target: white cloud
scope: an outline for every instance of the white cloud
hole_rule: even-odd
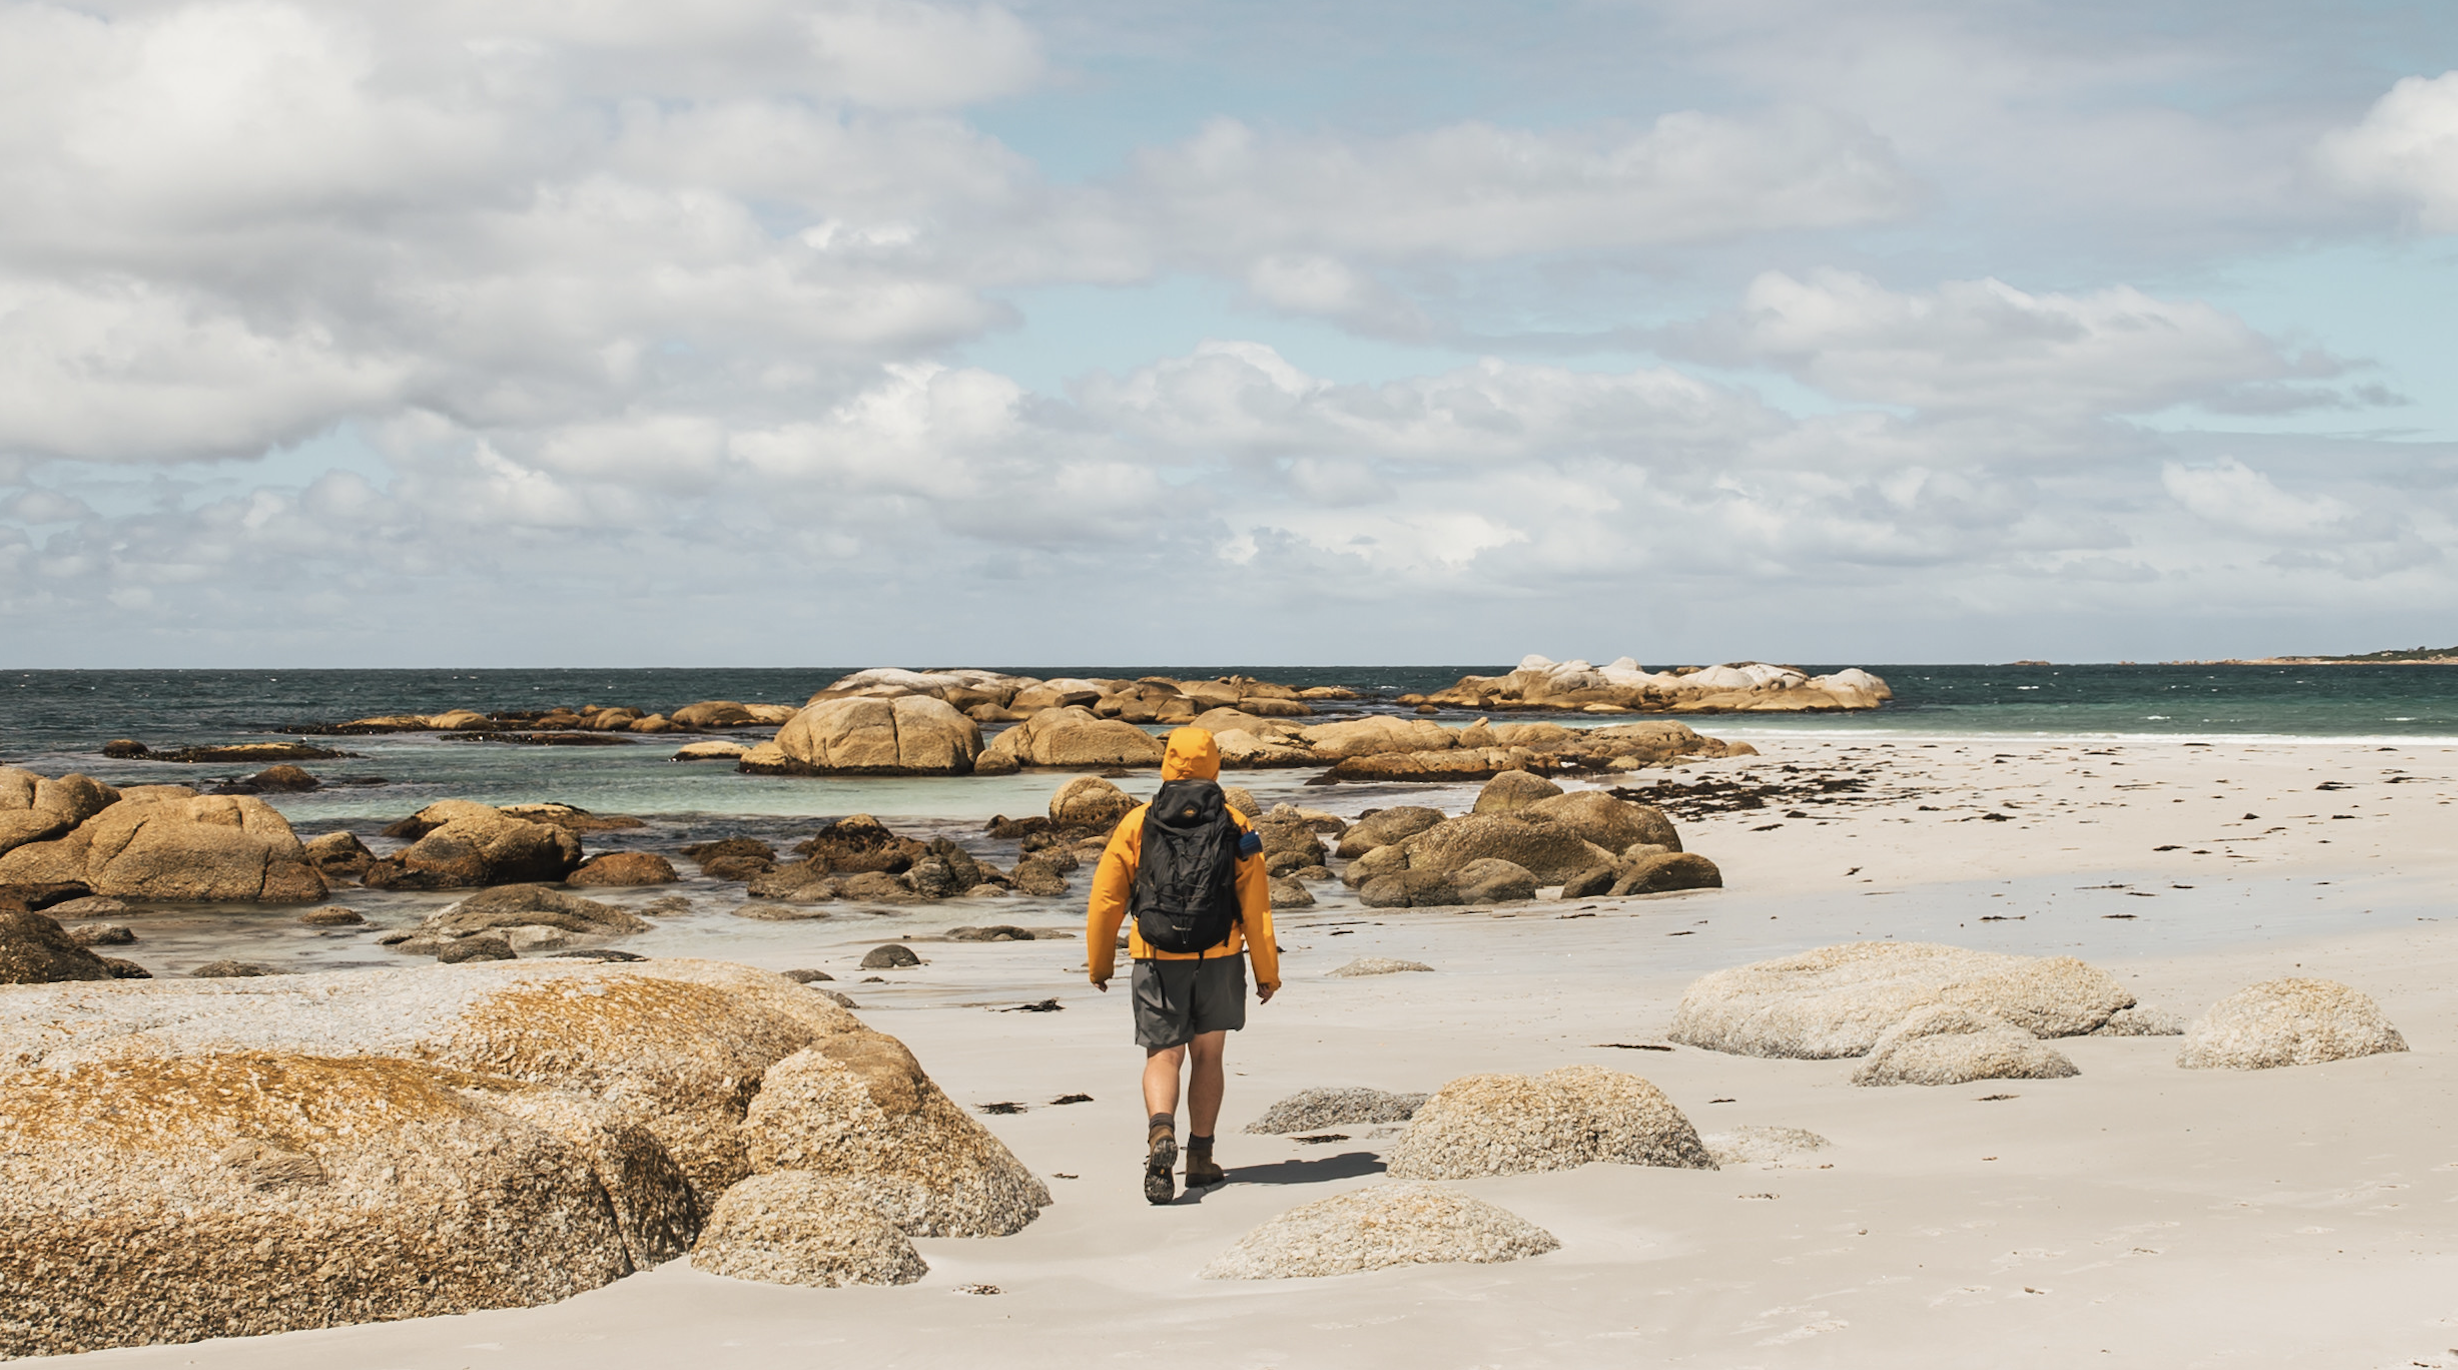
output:
[[[2302,539],[2339,532],[2354,513],[2347,504],[2331,496],[2319,494],[2294,495],[2279,488],[2267,474],[2250,469],[2231,456],[2206,467],[2169,462],[2161,468],[2161,483],[2168,493],[2193,514],[2223,528],[2269,539]]]
[[[2430,78],[2412,75],[2395,83],[2355,126],[2330,132],[2315,150],[2323,169],[2351,191],[2394,199],[2410,205],[2421,228],[2438,233],[2458,231],[2458,70]]]
[[[1160,237],[1173,255],[1251,258],[1274,253],[1325,253],[1381,261],[1423,258],[1478,261],[1531,253],[1638,248],[1754,233],[1875,223],[1903,215],[1916,200],[1916,188],[1883,141],[1849,120],[1815,110],[1782,109],[1752,121],[1688,112],[1665,115],[1648,128],[1592,127],[1539,131],[1468,122],[1382,139],[1272,134],[1231,119],[1214,120],[1184,143],[1139,154],[1127,185],[1130,201],[1167,225]]]
[[[352,412],[386,409],[399,402],[422,368],[416,357],[343,348],[327,326],[307,320],[260,321],[247,318],[233,302],[125,276],[77,281],[0,279],[0,414],[0,449],[95,460],[149,460],[258,455],[270,444],[301,439]]]
[[[2122,285],[2080,295],[2027,293],[1997,280],[1950,281],[1924,292],[1895,292],[1860,274],[1826,269],[1802,279],[1778,271],[1752,281],[1739,312],[1686,333],[1686,345],[1703,357],[1772,362],[1837,397],[1951,414],[2013,413],[2078,417],[2144,413],[2190,402],[2217,409],[2316,406],[2341,402],[2335,394],[2292,383],[2337,376],[2342,367],[2325,356],[2293,356],[2232,313],[2198,301],[2163,300]]]

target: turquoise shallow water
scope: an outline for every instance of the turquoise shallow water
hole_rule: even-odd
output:
[[[300,727],[375,714],[468,707],[490,711],[606,701],[666,711],[701,698],[796,704],[853,668],[821,667],[797,670],[207,671],[23,671],[0,674],[0,760],[46,772],[79,769],[119,784],[230,778],[249,768],[106,761],[98,753],[104,740],[131,736],[158,748],[281,737]],[[1691,720],[1707,732],[1738,738],[1769,735],[2386,739],[2458,739],[2458,667],[2266,667],[1877,665],[1898,698],[1877,712],[1847,715],[1727,715]],[[1050,787],[1047,777],[851,780],[742,777],[722,763],[672,763],[673,736],[599,748],[540,748],[412,735],[323,739],[358,755],[314,766],[327,781],[382,776],[388,784],[275,799],[296,821],[323,825],[394,818],[444,796],[500,803],[557,800],[594,810],[716,822],[732,816],[803,817],[849,813],[968,821],[1040,810]],[[1505,666],[1408,667],[1017,667],[1033,675],[1211,675],[1234,669],[1295,685],[1342,684],[1372,695],[1359,709],[1389,710],[1400,693],[1438,690],[1467,673],[1499,673]],[[1252,776],[1260,788],[1292,788],[1302,776]]]

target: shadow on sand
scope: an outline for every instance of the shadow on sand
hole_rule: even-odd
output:
[[[1369,1152],[1354,1151],[1316,1159],[1288,1160],[1271,1164],[1231,1168],[1226,1171],[1228,1184],[1296,1185],[1321,1183],[1378,1174],[1385,1168],[1381,1157]],[[1180,1198],[1182,1202],[1200,1202],[1208,1190],[1190,1190]]]

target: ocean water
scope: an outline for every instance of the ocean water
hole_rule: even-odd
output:
[[[781,778],[737,775],[729,763],[678,763],[669,758],[688,735],[647,736],[601,747],[534,747],[426,734],[309,738],[351,754],[309,766],[329,787],[309,794],[265,796],[305,835],[346,828],[387,852],[380,828],[442,797],[501,804],[550,800],[643,818],[644,827],[585,835],[586,849],[672,852],[686,843],[742,833],[788,848],[829,818],[867,812],[916,837],[948,836],[1002,866],[1015,860],[1015,845],[986,838],[986,818],[1043,812],[1054,780],[1047,774],[973,778]],[[701,698],[796,704],[853,668],[798,670],[200,671],[23,671],[0,674],[0,762],[54,774],[76,769],[118,785],[232,780],[256,767],[111,760],[99,755],[104,741],[129,736],[158,749],[298,736],[300,729],[383,713],[624,703],[664,712]],[[1879,666],[1897,701],[1870,714],[1694,716],[1700,730],[1734,739],[1813,734],[1871,738],[2104,738],[2458,741],[2458,671],[2437,667]],[[631,907],[677,892],[693,902],[688,913],[656,915],[657,930],[624,943],[637,952],[843,967],[881,937],[927,936],[962,923],[1080,926],[1082,890],[1057,899],[1006,898],[899,907],[823,906],[811,921],[765,922],[738,916],[743,887],[708,880],[680,861],[681,884],[592,894]],[[401,964],[372,934],[417,923],[455,896],[346,889],[334,895],[369,918],[364,930],[302,927],[295,910],[159,904],[121,916],[141,930],[132,957],[162,975],[231,955],[297,970]],[[1245,673],[1298,686],[1345,684],[1371,697],[1326,713],[1396,712],[1396,697],[1507,669],[1492,665],[1401,668],[1246,668]],[[1299,799],[1346,814],[1397,801],[1464,809],[1476,786],[1305,788],[1310,770],[1237,773],[1264,803]],[[1221,668],[1016,668],[1030,675],[1220,675]],[[1354,908],[1334,886],[1324,914]],[[1152,783],[1148,774],[1123,783],[1135,793]]]
[[[236,777],[250,767],[105,760],[98,753],[104,741],[131,736],[157,749],[296,736],[299,728],[385,713],[623,703],[663,712],[702,698],[796,704],[855,667],[802,669],[386,671],[23,671],[0,674],[0,761],[49,773],[76,769],[116,783],[187,783]],[[1885,709],[1853,714],[1693,716],[1700,730],[1731,738],[1815,734],[1879,737],[2129,737],[2426,741],[2458,738],[2458,669],[2426,666],[2271,667],[1876,665],[1897,696]],[[1050,786],[1047,777],[799,779],[740,776],[724,763],[673,763],[676,734],[599,747],[529,747],[427,733],[312,739],[354,754],[313,768],[327,782],[382,777],[386,783],[270,799],[297,822],[343,827],[399,817],[439,797],[506,803],[556,800],[596,811],[717,820],[732,817],[795,818],[869,812],[885,817],[968,821],[1040,811]],[[1297,686],[1340,684],[1369,694],[1360,704],[1323,706],[1327,715],[1397,711],[1396,696],[1445,688],[1464,674],[1500,674],[1507,666],[1267,668],[1016,667],[1027,675],[1214,675],[1232,669]],[[1293,790],[1305,776],[1285,772],[1248,775],[1258,790]]]

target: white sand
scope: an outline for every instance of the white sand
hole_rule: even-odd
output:
[[[860,920],[767,926],[745,960],[828,967],[962,1104],[1021,1101],[1030,1111],[988,1120],[1052,1189],[1058,1203],[1016,1237],[917,1242],[932,1271],[908,1288],[804,1289],[730,1282],[674,1264],[552,1307],[86,1357],[111,1364],[290,1367],[1040,1366],[1122,1363],[1209,1366],[2442,1366],[2458,1364],[2458,860],[2449,845],[2458,748],[2359,745],[1835,744],[1784,740],[1717,773],[1842,766],[1900,799],[1684,822],[1685,842],[1723,866],[1725,891],[1470,913],[1360,910],[1345,893],[1282,920],[1289,987],[1234,1040],[1220,1155],[1234,1182],[1193,1201],[1149,1209],[1136,1188],[1142,1130],[1125,1001],[1081,983],[1082,943],[931,944],[928,965],[864,985],[854,963],[894,925]],[[2147,1004],[2192,1016],[2235,988],[2285,974],[2339,979],[2377,998],[2412,1052],[2258,1073],[2178,1070],[2175,1038],[2064,1039],[2079,1078],[1855,1089],[1849,1061],[1785,1061],[1597,1046],[1656,1042],[1693,975],[1792,949],[1887,935],[2025,953],[2069,952],[2117,973]],[[1704,1133],[1757,1125],[1808,1128],[1833,1144],[1784,1162],[1711,1172],[1607,1166],[1458,1185],[1558,1235],[1561,1250],[1504,1265],[1415,1267],[1321,1280],[1205,1282],[1195,1272],[1267,1217],[1378,1178],[1376,1127],[1317,1145],[1238,1130],[1275,1100],[1306,1085],[1428,1090],[1469,1071],[1536,1072],[1579,1061],[1639,1072],[1662,1087]],[[1336,980],[1324,972],[1362,955],[1423,960],[1437,973]],[[990,1011],[1056,995],[1064,1013]],[[1351,813],[1367,795],[1309,792]]]

